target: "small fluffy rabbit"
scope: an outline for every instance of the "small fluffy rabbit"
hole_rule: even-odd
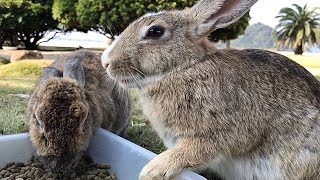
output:
[[[320,179],[320,122],[319,117],[320,95],[320,84],[308,71],[296,63],[285,57],[276,53],[260,50],[249,49],[245,50],[225,49],[216,49],[212,43],[207,39],[207,35],[216,29],[225,27],[238,20],[257,0],[200,0],[196,5],[189,9],[178,11],[171,11],[147,14],[134,22],[120,35],[102,55],[102,63],[110,76],[124,86],[131,87],[136,87],[140,89],[144,112],[153,127],[164,141],[169,150],[160,154],[146,165],[140,173],[140,180],[155,180],[171,179],[183,169],[188,168],[200,171],[207,168],[217,173],[226,180],[277,180]]]
[[[127,91],[122,88],[114,81],[108,77],[104,69],[101,65],[99,56],[87,51],[79,51],[72,54],[65,59],[56,61],[50,66],[44,69],[43,74],[36,85],[29,101],[28,106],[28,112],[30,132],[30,137],[38,155],[39,155],[53,172],[67,172],[72,170],[77,164],[79,159],[86,150],[93,132],[94,128],[101,127],[119,135],[123,134],[129,123],[131,112],[131,106]]]

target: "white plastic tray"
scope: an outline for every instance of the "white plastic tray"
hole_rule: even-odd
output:
[[[93,158],[95,162],[111,164],[111,169],[117,176],[119,180],[135,180],[139,178],[139,173],[143,167],[145,165],[152,159],[157,155],[141,147],[107,131],[100,128],[95,131],[93,138],[89,147],[89,155]],[[26,162],[35,152],[29,140],[29,136],[26,132],[22,134],[16,134],[12,135],[0,136],[0,169],[9,162]],[[178,175],[176,179],[181,180],[205,180],[205,178],[197,174],[190,171],[184,171]]]

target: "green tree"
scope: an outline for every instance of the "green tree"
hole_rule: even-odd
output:
[[[63,27],[65,31],[76,29],[80,31],[85,31],[89,30],[87,29],[82,28],[77,20],[76,8],[78,3],[78,0],[54,0],[54,2],[52,8],[52,12],[53,18],[59,22]]]
[[[131,22],[144,14],[148,12],[156,12],[160,11],[164,9],[176,9],[174,8],[182,9],[186,7],[190,7],[198,1],[196,0],[170,0],[172,1],[164,0],[139,0],[135,1],[127,0],[71,0],[70,2],[65,0],[54,0],[53,9],[53,17],[60,22],[63,27],[68,30],[75,29],[86,32],[86,31],[91,30],[97,31],[103,34],[108,33],[119,33],[123,31],[129,24]]]
[[[251,19],[249,12],[249,11],[235,23],[225,28],[215,30],[215,31],[210,34],[209,39],[210,39],[215,42],[218,42],[220,39],[222,42],[226,42],[227,46],[227,48],[230,48],[230,40],[232,40],[238,38],[238,36],[244,34],[245,31],[249,24],[249,20]]]
[[[139,0],[135,1],[127,0],[73,0],[69,1],[63,0],[54,0],[53,11],[53,17],[61,23],[66,30],[76,29],[85,32],[89,30],[97,31],[103,34],[109,33],[114,34],[120,34],[131,22],[148,12],[158,12],[166,9],[182,9],[193,6],[198,0]],[[223,29],[217,30],[209,37],[215,41],[221,40],[226,41],[231,39],[235,39],[240,35],[244,33],[250,19],[249,11],[235,24]]]
[[[277,47],[285,46],[290,48],[294,48],[295,54],[302,54],[307,42],[311,48],[315,43],[319,45],[320,43],[319,34],[317,34],[318,30],[316,30],[320,28],[320,13],[316,12],[317,8],[312,8],[314,9],[309,10],[306,5],[302,7],[296,4],[292,4],[293,8],[286,7],[281,9],[278,16],[275,17],[279,19],[279,23],[275,28],[274,35],[277,40]]]
[[[27,50],[28,49],[36,49],[38,45],[38,41],[43,38],[48,30],[57,29],[58,22],[52,18],[52,0],[0,0],[0,32],[5,33],[6,37],[10,37],[17,36],[21,42],[23,42]]]

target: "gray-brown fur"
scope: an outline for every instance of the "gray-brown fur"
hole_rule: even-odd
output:
[[[89,51],[78,51],[63,59],[57,60],[50,66],[44,69],[43,73],[36,85],[34,89],[28,104],[28,112],[30,132],[30,136],[32,143],[36,149],[38,154],[47,164],[54,171],[58,172],[71,170],[76,164],[87,148],[94,129],[95,128],[101,127],[119,135],[123,134],[129,123],[131,114],[131,106],[127,91],[120,87],[111,79],[107,75],[100,62],[99,56]]]
[[[214,171],[227,180],[267,180],[271,179],[294,180],[320,179],[320,144],[319,140],[320,130],[319,107],[320,99],[320,84],[306,69],[284,56],[271,52],[260,50],[236,50],[232,49],[218,50],[206,37],[210,32],[218,28],[225,27],[239,19],[257,0],[200,0],[194,7],[181,11],[171,11],[148,14],[133,22],[102,55],[102,62],[109,75],[125,87],[139,87],[141,96],[144,112],[153,127],[164,141],[168,149],[149,162],[140,173],[140,180],[163,179],[170,179],[183,169],[190,168],[198,171],[209,170]],[[147,30],[153,26],[162,26],[165,31],[159,38],[146,38]]]

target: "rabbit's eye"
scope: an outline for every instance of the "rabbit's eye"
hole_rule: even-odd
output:
[[[160,26],[153,26],[149,28],[145,37],[146,38],[151,39],[160,38],[164,33],[164,28]]]

